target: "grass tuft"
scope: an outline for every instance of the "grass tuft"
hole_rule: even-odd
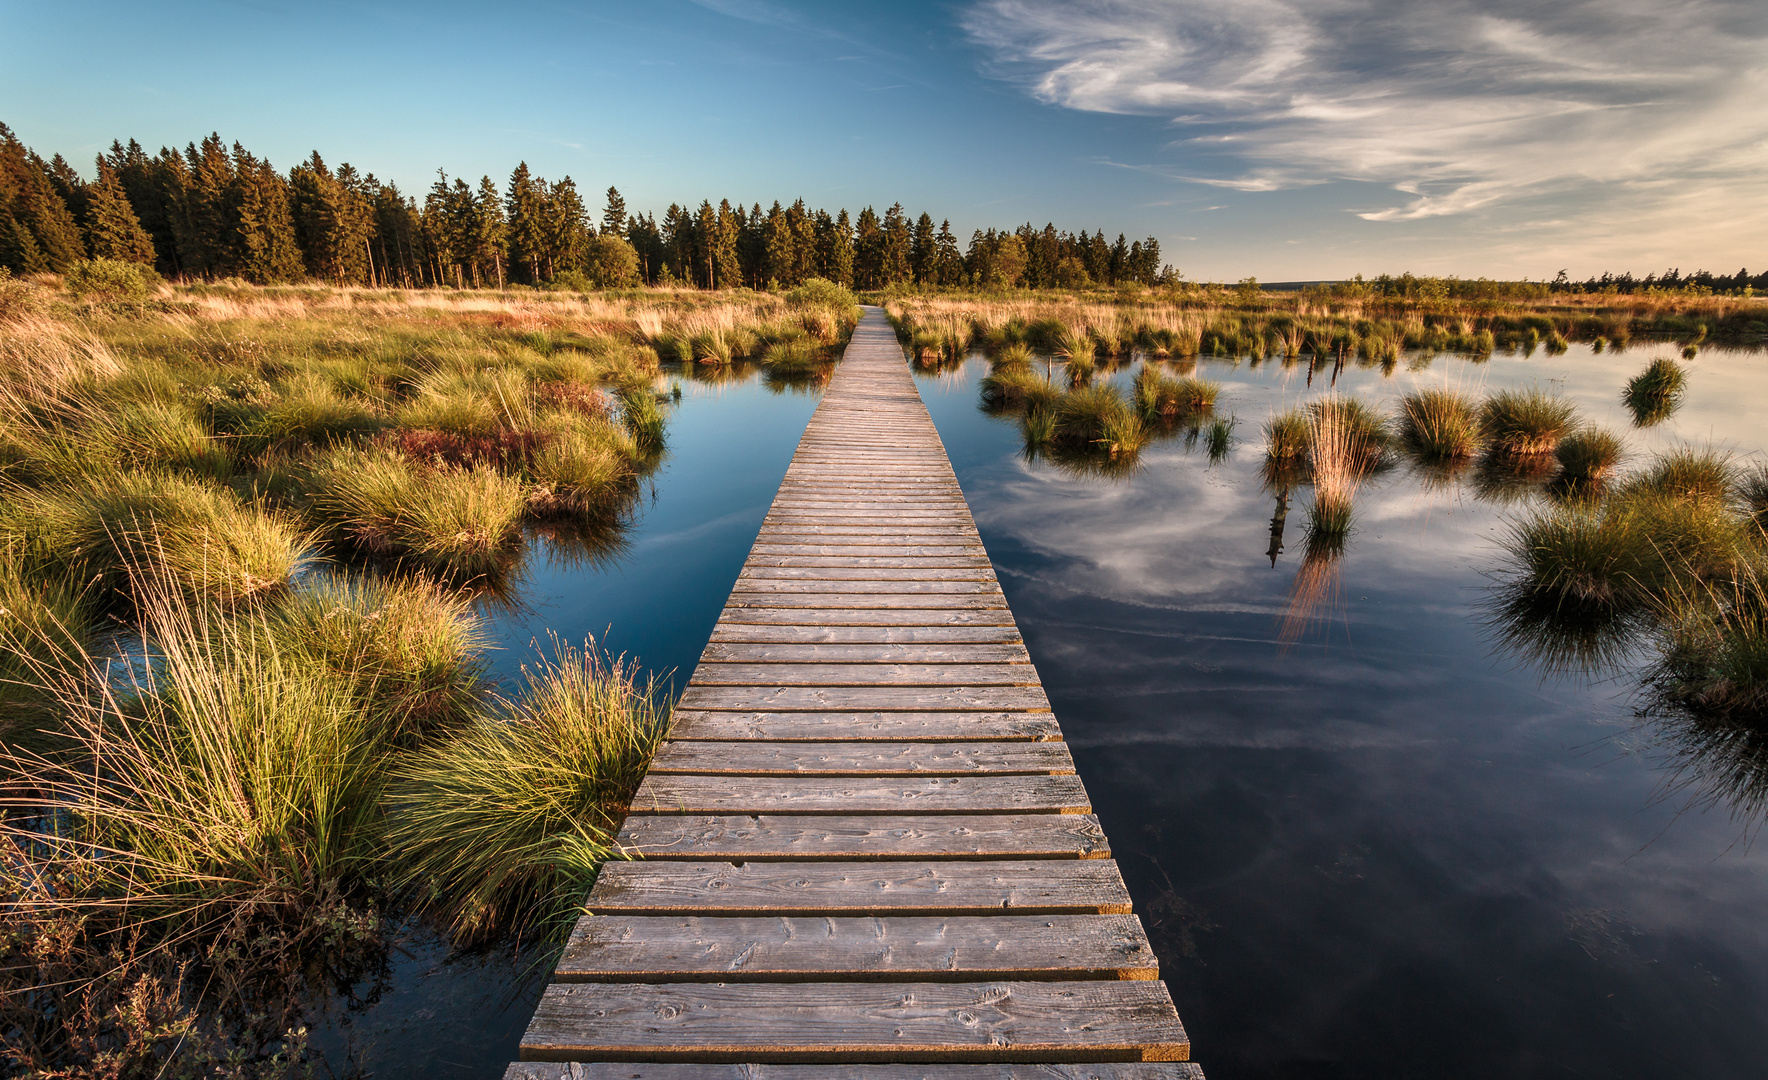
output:
[[[1398,425],[1400,441],[1417,457],[1428,462],[1441,462],[1470,458],[1477,454],[1481,439],[1479,411],[1474,402],[1455,391],[1445,388],[1433,388],[1405,395],[1401,400]]]
[[[1535,388],[1526,390],[1503,390],[1488,397],[1481,409],[1481,431],[1498,453],[1516,456],[1552,454],[1560,440],[1574,428],[1576,412],[1572,402]]]

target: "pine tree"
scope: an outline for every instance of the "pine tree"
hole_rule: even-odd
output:
[[[853,287],[864,290],[881,288],[885,284],[884,271],[886,258],[884,233],[874,210],[869,205],[860,212],[856,225],[853,271]]]
[[[116,173],[101,156],[96,160],[97,180],[86,188],[84,228],[86,247],[92,257],[151,264],[157,259],[154,245],[132,208]]]
[[[962,284],[964,275],[963,258],[948,220],[943,220],[935,240],[935,281],[941,286],[953,286]]]
[[[487,175],[482,178],[476,202],[477,217],[474,252],[476,257],[486,268],[486,281],[495,280],[499,290],[505,286],[505,251],[508,240],[507,224],[498,190],[491,178]]]
[[[721,287],[740,287],[746,280],[741,257],[741,243],[745,217],[740,207],[734,208],[726,198],[719,205],[715,225],[717,239],[713,249],[717,279]]]
[[[583,270],[589,243],[594,237],[594,231],[588,220],[586,207],[571,177],[566,176],[549,188],[543,214],[544,226],[545,273],[548,280],[565,270]],[[619,237],[618,231],[604,234]]]
[[[689,283],[693,281],[694,228],[692,214],[685,208],[673,203],[667,208],[661,228],[662,241],[665,247],[665,270],[677,280]]]

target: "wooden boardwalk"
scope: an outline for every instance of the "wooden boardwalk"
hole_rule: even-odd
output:
[[[506,1080],[909,1080],[1079,1080],[1200,1080],[1186,1036],[1005,600],[937,434],[888,325],[876,309],[864,318],[809,425],[749,557],[676,711],[671,736],[639,789],[619,842],[642,859],[606,864],[544,994]]]

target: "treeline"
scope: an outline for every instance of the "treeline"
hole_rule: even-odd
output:
[[[912,220],[899,203],[882,213],[810,210],[800,198],[789,206],[702,201],[697,210],[673,203],[663,215],[628,214],[621,194],[610,186],[597,223],[571,177],[549,182],[520,163],[502,189],[487,175],[476,186],[442,172],[421,200],[346,164],[330,169],[317,152],[285,173],[215,134],[180,151],[164,148],[151,155],[137,141],[117,142],[95,162],[96,178],[87,181],[58,154],[45,161],[0,123],[0,265],[17,273],[58,272],[85,258],[151,263],[162,276],[190,281],[237,277],[260,285],[315,280],[344,285],[490,287],[518,284],[614,287],[638,284],[678,284],[710,289],[791,287],[814,275],[861,290],[903,285],[1066,288],[1177,280],[1154,239],[1107,242],[1103,231],[1073,233],[1024,225],[1013,231],[977,230],[962,249],[947,220],[936,226],[928,213]]]
[[[1740,268],[1734,275],[1715,274],[1703,269],[1687,275],[1680,274],[1679,268],[1671,268],[1661,275],[1649,274],[1643,278],[1635,278],[1630,272],[1617,275],[1609,273],[1581,282],[1570,282],[1563,271],[1554,284],[1555,290],[1599,294],[1609,293],[1624,294],[1648,293],[1655,290],[1668,291],[1702,292],[1719,295],[1751,295],[1768,292],[1768,272],[1751,275],[1747,268]]]

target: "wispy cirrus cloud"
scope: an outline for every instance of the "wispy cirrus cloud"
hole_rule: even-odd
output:
[[[1243,191],[1266,191],[1334,180],[1368,181],[1390,187],[1397,197],[1354,209],[1371,221],[1398,221],[1458,215],[1525,199],[1570,200],[1581,212],[1686,213],[1695,194],[1715,212],[1764,202],[1768,168],[1768,5],[1756,0],[1575,0],[1549,5],[1527,0],[1366,0],[1357,3],[1284,0],[979,0],[961,14],[962,27],[984,51],[989,73],[1021,84],[1039,100],[1072,109],[1169,117],[1178,133],[1168,176]]]

